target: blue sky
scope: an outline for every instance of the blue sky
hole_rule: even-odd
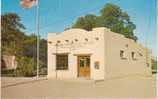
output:
[[[156,55],[156,0],[40,0],[40,36],[43,38],[47,38],[47,33],[50,32],[59,32],[64,31],[64,29],[71,26],[79,16],[83,16],[86,14],[90,13],[99,15],[100,13],[99,12],[102,7],[107,3],[113,3],[121,7],[122,10],[127,12],[131,18],[131,19],[136,25],[135,35],[139,38],[138,42],[142,44],[151,48],[154,56]],[[20,0],[1,0],[1,4],[2,6],[1,10],[2,14],[9,12],[13,12],[18,14],[21,18],[22,22],[25,26],[27,30],[23,30],[28,34],[30,34],[35,32],[35,6],[31,9],[27,10],[21,8],[20,3],[19,5]]]

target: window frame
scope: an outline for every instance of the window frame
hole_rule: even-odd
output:
[[[69,57],[68,57],[68,54],[56,54],[56,70],[68,70],[69,69],[69,63],[68,62],[69,59],[68,59]],[[65,61],[65,63],[62,64],[62,62],[61,61]],[[64,59],[64,60],[61,60],[61,59]],[[63,66],[60,66],[60,65],[63,65]],[[64,64],[64,65],[63,64]]]
[[[120,55],[121,59],[127,59],[125,55],[125,51],[124,50],[120,50]]]
[[[132,60],[137,60],[136,56],[136,52],[132,51],[131,54]]]

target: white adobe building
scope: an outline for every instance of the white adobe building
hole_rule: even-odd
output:
[[[79,78],[82,77],[91,79],[96,80],[101,80],[124,76],[129,75],[133,75],[137,74],[144,75],[151,75],[151,56],[150,58],[151,51],[139,44],[133,40],[126,38],[122,35],[117,33],[111,32],[109,29],[102,27],[98,28],[94,28],[92,31],[88,31],[81,29],[70,29],[65,31],[61,33],[49,33],[48,36],[48,77],[54,78],[69,79]]]

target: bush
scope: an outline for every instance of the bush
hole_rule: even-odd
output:
[[[154,73],[157,72],[157,61],[153,59],[151,60],[152,66],[152,71],[154,71]]]
[[[17,59],[18,63],[18,66],[16,72],[17,70],[16,74],[17,72],[17,76],[22,76],[31,77],[36,75],[36,62],[33,58],[27,57],[21,56],[23,57],[21,57]]]
[[[9,69],[2,69],[1,72],[1,76],[4,77],[14,77],[15,75],[15,71],[12,69],[7,70]]]
[[[45,63],[41,60],[40,59],[39,66],[39,75],[47,75],[47,67]]]

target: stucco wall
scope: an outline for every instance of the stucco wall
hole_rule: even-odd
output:
[[[110,31],[105,31],[105,44],[107,50],[105,54],[106,58],[105,60],[106,64],[105,69],[105,78],[109,79],[110,78],[120,77],[130,75],[134,75],[138,74],[143,75],[150,75],[150,66],[148,67],[146,63],[148,62],[146,61],[150,61],[150,55],[149,50],[144,47],[141,45],[130,39],[126,38],[122,35],[115,33],[114,33],[109,30]],[[123,60],[120,56],[120,50],[123,50],[125,53],[125,57]],[[131,53],[135,51],[136,59],[132,59]]]
[[[99,80],[112,78],[138,74],[145,75],[150,75],[151,58],[150,54],[150,50],[145,48],[141,45],[137,43],[130,39],[126,38],[122,35],[115,33],[111,32],[109,29],[102,27],[98,28],[95,28],[91,31],[86,31],[82,29],[73,29],[67,30],[61,33],[49,33],[48,36],[48,77],[59,78],[63,79],[64,78],[77,78],[77,55],[80,54],[89,54],[91,62],[90,63],[90,79]],[[56,70],[56,53],[68,53],[68,70]],[[120,50],[123,50],[125,53],[125,59],[120,58]],[[134,61],[131,56],[131,52],[135,52],[136,54],[136,58]],[[99,62],[99,69],[96,69],[94,65],[95,62]],[[60,44],[57,45],[59,46],[54,46],[56,45],[58,40],[60,40]],[[149,63],[149,67],[147,66],[147,62]],[[88,41],[84,40],[88,38]],[[98,38],[98,40],[95,39]],[[75,40],[77,39],[78,41]]]
[[[95,29],[92,31],[88,31],[90,32],[80,29],[73,29],[65,31],[64,32],[59,34],[51,33],[48,34],[48,42],[52,41],[50,42],[52,43],[48,43],[48,77],[65,78],[77,78],[77,56],[75,55],[82,54],[90,54],[90,79],[104,79],[104,65],[105,67],[104,60],[104,38],[104,29]],[[68,61],[69,69],[67,70],[56,70],[56,57],[55,53],[69,53],[68,56],[69,60]],[[95,61],[99,61],[100,63],[100,65],[99,69],[95,69],[94,67],[94,63]],[[58,47],[55,46],[55,45],[58,39],[62,43],[58,44]],[[79,40],[76,43],[75,39]],[[67,42],[64,40],[69,40],[69,42]],[[99,38],[99,40],[96,40],[96,38]],[[87,41],[84,39],[88,39],[88,41]]]

